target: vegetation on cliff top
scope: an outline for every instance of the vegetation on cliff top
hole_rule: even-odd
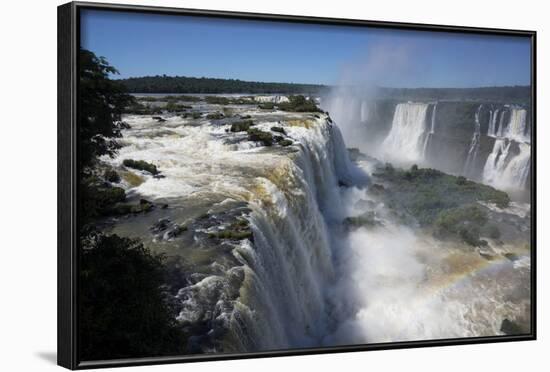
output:
[[[288,96],[289,101],[280,103],[276,106],[282,111],[301,112],[323,112],[317,106],[317,105],[313,99],[308,99],[302,95]]]

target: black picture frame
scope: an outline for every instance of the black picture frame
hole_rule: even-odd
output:
[[[408,348],[534,340],[536,339],[536,277],[537,271],[536,256],[536,139],[536,31],[406,23],[349,19],[340,19],[299,16],[160,7],[79,2],[71,2],[58,7],[58,197],[58,331],[57,352],[59,365],[71,369],[80,369],[207,361],[282,356]],[[78,137],[77,108],[78,76],[78,54],[80,39],[80,11],[84,9],[92,9],[113,11],[150,13],[170,15],[203,16],[237,19],[348,26],[358,27],[373,26],[380,28],[446,32],[509,36],[520,36],[530,38],[531,44],[531,111],[532,115],[531,182],[531,333],[517,336],[500,336],[399,342],[359,345],[257,352],[240,354],[185,355],[174,357],[162,357],[84,362],[78,360],[77,298],[78,260],[77,228],[78,218],[76,205],[78,192],[77,182],[78,168],[77,155]]]

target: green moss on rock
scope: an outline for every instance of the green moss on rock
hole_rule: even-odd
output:
[[[249,138],[250,141],[261,142],[266,146],[272,146],[274,141],[273,136],[272,134],[268,132],[262,131],[256,128],[251,128],[247,131]]]
[[[259,110],[260,109],[267,110],[273,110],[275,107],[274,103],[266,102],[258,105]]]
[[[376,217],[375,212],[369,211],[357,216],[352,217],[348,217],[343,220],[343,225],[348,229],[355,229],[363,227],[370,228],[383,225]]]
[[[284,128],[282,127],[275,126],[271,127],[271,129],[272,131],[280,133],[286,135],[286,132]]]
[[[140,160],[137,161],[132,159],[124,159],[123,161],[123,165],[129,168],[131,168],[139,170],[146,171],[152,174],[153,175],[157,175],[159,172],[156,166],[150,163]]]
[[[113,169],[109,169],[105,171],[104,176],[105,180],[112,183],[119,183],[121,180],[121,178],[119,174]]]
[[[206,118],[210,120],[220,120],[224,118],[225,116],[224,117],[223,113],[217,112],[215,113],[211,113],[206,115]]]
[[[300,112],[323,112],[317,106],[317,105],[313,99],[309,99],[301,95],[288,96],[289,101],[281,103],[278,106],[279,109],[283,111]]]
[[[241,120],[243,121],[239,121],[232,123],[230,130],[232,132],[239,132],[248,131],[252,125],[254,125],[253,121],[251,120]]]
[[[214,239],[218,239],[241,240],[248,239],[253,240],[253,235],[248,221],[244,219],[239,219],[233,223],[229,226],[223,230],[215,232],[209,233],[209,237]]]

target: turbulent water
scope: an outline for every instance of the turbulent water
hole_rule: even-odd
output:
[[[224,125],[214,125],[207,121],[193,124],[174,115],[161,124],[147,117],[129,116],[124,119],[133,127],[124,133],[123,147],[118,157],[110,162],[119,168],[124,158],[144,160],[157,164],[164,177],[159,179],[142,175],[144,182],[130,189],[130,193],[158,201],[168,202],[173,208],[171,219],[175,222],[184,222],[216,206],[230,208],[238,202],[246,203],[251,212],[247,215],[254,234],[254,244],[247,240],[230,247],[232,259],[227,262],[213,255],[209,267],[203,268],[195,283],[180,290],[178,297],[183,304],[179,319],[184,322],[199,321],[207,310],[212,312],[213,329],[222,332],[225,342],[212,350],[200,344],[201,351],[248,351],[321,345],[331,323],[326,298],[326,289],[334,279],[331,244],[327,225],[342,218],[341,203],[338,182],[350,182],[353,170],[346,149],[337,127],[330,124],[325,118],[297,117],[278,115],[270,118],[254,112],[246,113],[258,116],[256,128],[267,130],[274,125],[283,125],[289,137],[297,142],[293,147],[269,149],[244,140],[247,134],[226,133]],[[126,221],[118,224],[114,232],[125,233],[136,230],[137,221]],[[239,285],[237,298],[230,298],[229,289],[235,277],[245,277]],[[174,242],[167,241],[165,245],[151,243],[158,251],[171,253]],[[209,250],[208,242],[202,242],[194,251]]]
[[[239,115],[250,115],[260,129],[268,131],[275,125],[283,128],[293,145],[266,147],[248,140],[245,132],[232,134],[226,121],[184,119],[175,115],[160,123],[148,116],[131,115],[124,118],[131,127],[123,132],[122,148],[117,158],[104,160],[120,170],[124,158],[153,162],[162,171],[162,177],[154,177],[143,172],[123,171],[123,184],[131,198],[146,198],[156,203],[168,203],[168,208],[140,216],[116,220],[111,231],[124,235],[138,236],[154,251],[179,259],[186,272],[184,283],[174,298],[180,308],[178,319],[191,334],[189,352],[237,352],[408,340],[417,340],[502,334],[500,326],[503,319],[524,320],[530,306],[528,292],[530,269],[528,249],[512,244],[497,245],[490,238],[488,248],[498,259],[488,260],[456,243],[443,243],[426,234],[399,224],[383,203],[368,194],[369,179],[375,165],[371,160],[350,163],[346,146],[353,139],[351,127],[343,131],[324,114],[295,114],[279,112],[263,112],[251,107],[231,107]],[[390,130],[382,146],[390,157],[401,155],[409,162],[423,159],[428,134],[434,134],[436,109],[429,110],[430,104],[403,103],[396,106]],[[513,182],[523,171],[530,155],[528,143],[522,143],[516,156],[507,161],[510,141],[522,133],[522,114],[513,115],[498,148],[487,162],[496,166],[486,172],[502,173]],[[216,243],[207,234],[228,228],[235,218],[245,218],[250,224],[254,238]],[[379,228],[348,231],[341,226],[344,218],[358,215],[373,210],[383,223]],[[192,227],[181,237],[151,233],[151,226],[164,217],[174,224],[186,224]],[[367,120],[371,114],[368,102],[358,103],[361,119]],[[489,206],[503,218],[518,218],[514,209],[499,210]],[[515,262],[502,258],[507,251],[520,255]],[[215,110],[220,108],[211,104],[203,110]]]

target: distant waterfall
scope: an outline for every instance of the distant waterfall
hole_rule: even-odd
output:
[[[515,140],[519,142],[529,142],[530,140],[527,134],[527,119],[526,121],[527,114],[526,110],[522,109],[513,109],[511,113],[510,120],[505,133],[505,137]]]
[[[501,113],[497,131],[496,136],[497,137],[504,137],[505,133],[505,119],[507,111],[508,110],[502,110]]]
[[[475,121],[474,132],[463,171],[463,174],[469,176],[473,174],[476,161],[479,150],[481,132],[480,115],[483,105],[480,105],[477,110],[475,114]],[[488,119],[491,121],[492,118]]]
[[[518,188],[522,188],[527,187],[528,180],[531,162],[531,146],[524,143],[519,143],[519,154],[512,159],[510,161],[504,170],[502,176],[502,180],[504,184],[513,185]]]
[[[427,159],[427,151],[431,140],[433,135],[435,132],[436,117],[437,109],[437,104],[436,102],[433,108],[431,119],[431,125],[430,130],[426,136],[423,147],[422,155],[423,159]]]
[[[511,144],[511,141],[504,138],[498,138],[495,142],[493,149],[486,162],[483,172],[483,177],[485,182],[496,185],[501,182],[500,177],[504,170],[506,165],[507,159]]]
[[[365,101],[363,101],[361,102],[360,113],[360,118],[361,122],[365,122],[369,119],[370,113],[369,106],[369,102]]]
[[[426,120],[429,104],[423,103],[399,103],[396,107],[390,132],[383,142],[381,147],[389,158],[395,158],[411,162],[419,161],[423,160],[423,151],[422,140],[426,133]]]
[[[491,110],[489,114],[489,125],[487,128],[487,136],[490,137],[496,137],[497,135],[496,124],[497,126],[498,109],[493,110],[495,111]]]
[[[508,122],[504,121],[506,110],[496,111],[492,118],[489,126],[488,135],[496,137],[492,152],[488,157],[483,170],[483,181],[497,187],[508,189],[521,189],[527,186],[531,161],[531,151],[530,140],[527,125],[527,113],[525,109],[519,108],[511,108]],[[518,144],[519,149],[516,154],[509,151],[514,143]],[[495,127],[498,121],[498,128]]]

